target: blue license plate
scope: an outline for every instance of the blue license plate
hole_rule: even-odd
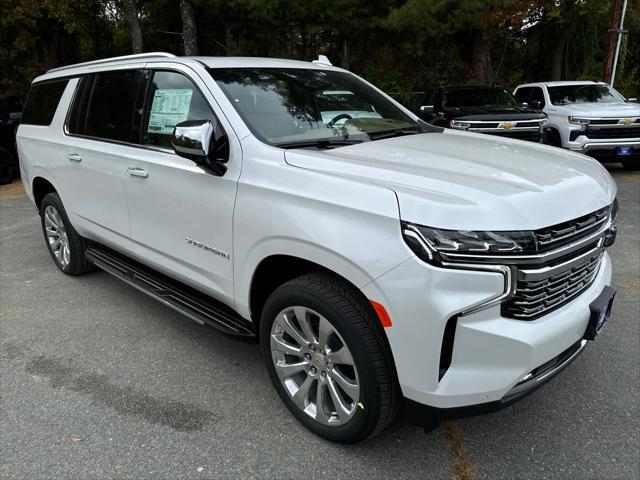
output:
[[[621,147],[616,147],[616,155],[619,156],[628,156],[633,155],[635,149],[631,146],[619,146]]]

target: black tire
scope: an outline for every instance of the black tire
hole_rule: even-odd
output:
[[[8,150],[0,147],[0,185],[7,184],[11,183],[14,177],[15,171],[14,167],[15,163],[15,158],[13,154]]]
[[[555,147],[562,148],[562,141],[560,135],[558,131],[554,129],[552,129],[549,133],[548,140],[548,144]]]
[[[276,289],[269,297],[262,312],[260,329],[262,353],[273,384],[280,397],[297,419],[313,432],[328,440],[341,443],[355,443],[373,436],[383,430],[396,416],[399,405],[399,389],[391,352],[384,336],[384,332],[372,307],[357,289],[339,277],[323,272],[305,274],[288,282]],[[279,313],[292,306],[301,306],[316,311],[325,318],[342,338],[351,352],[358,374],[360,386],[360,401],[352,417],[347,423],[337,426],[324,425],[309,416],[296,406],[278,377],[271,353],[271,333],[274,322]]]
[[[86,240],[77,233],[71,224],[69,220],[61,200],[57,193],[49,193],[44,196],[40,206],[41,224],[46,245],[53,260],[56,265],[63,273],[74,276],[79,275],[92,270],[92,265],[86,260],[85,253],[87,246]],[[69,260],[67,264],[63,264],[56,256],[48,237],[46,229],[46,222],[45,217],[48,211],[47,207],[52,207],[58,213],[63,224],[69,248]]]
[[[624,169],[629,170],[636,170],[640,169],[640,158],[637,159],[627,160],[621,162]]]

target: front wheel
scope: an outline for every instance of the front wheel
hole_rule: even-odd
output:
[[[313,432],[329,440],[344,443],[354,443],[375,435],[393,420],[398,407],[398,387],[390,351],[372,308],[355,288],[342,279],[326,273],[312,273],[292,280],[275,290],[266,302],[261,321],[261,349],[273,384],[281,398],[297,419]]]

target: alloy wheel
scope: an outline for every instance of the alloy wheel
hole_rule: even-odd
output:
[[[358,374],[351,351],[330,321],[315,311],[300,305],[283,309],[275,319],[271,329],[270,342],[273,363],[277,374],[283,386],[295,405],[307,415],[323,425],[334,426],[344,425],[353,418],[359,405],[360,389]]]
[[[66,230],[60,214],[54,206],[49,205],[45,208],[44,215],[45,231],[47,240],[56,260],[63,269],[69,265],[70,261],[70,248]]]

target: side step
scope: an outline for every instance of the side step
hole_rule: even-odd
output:
[[[239,315],[229,307],[197,290],[109,249],[92,244],[87,248],[86,255],[87,260],[103,270],[111,274],[202,325],[207,324],[228,334],[246,337],[256,337],[254,325]]]

